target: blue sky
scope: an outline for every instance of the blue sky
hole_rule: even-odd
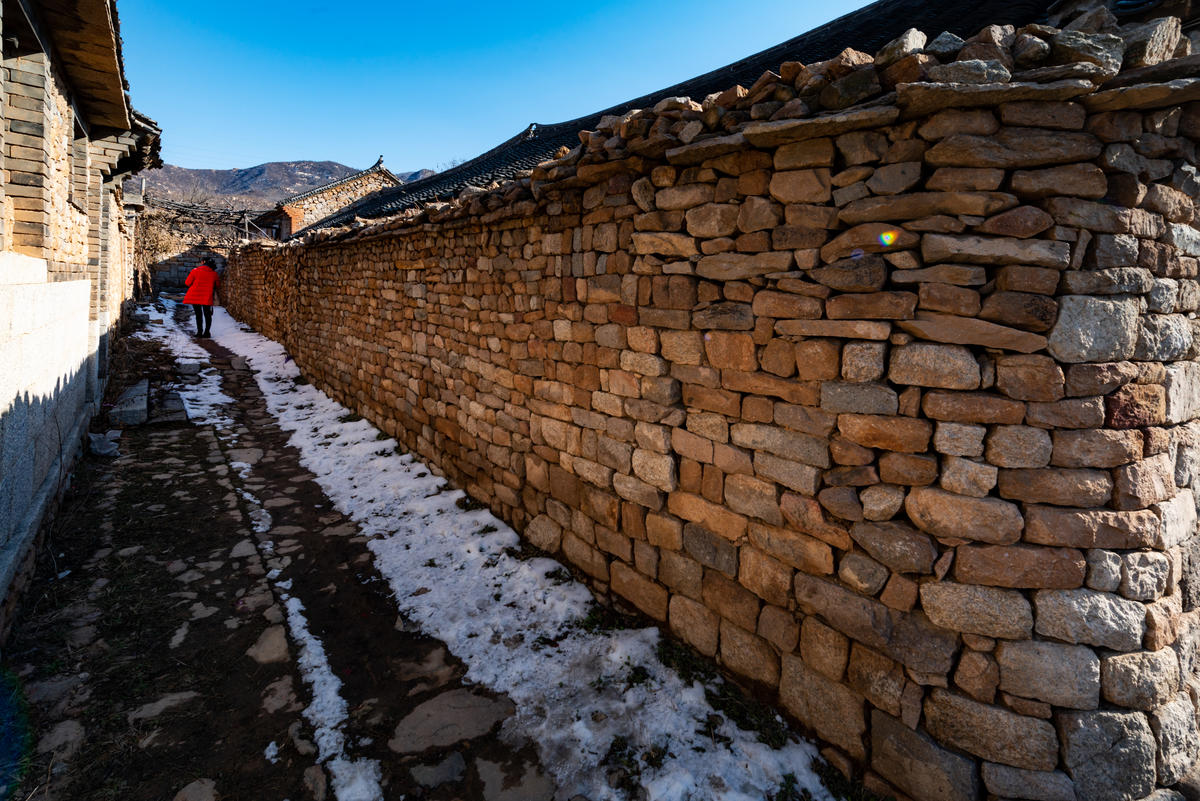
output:
[[[362,168],[382,153],[392,170],[434,168],[479,154],[535,122],[550,123],[571,119],[697,75],[763,49],[868,4],[863,0],[760,0],[749,6],[714,0],[651,2],[612,0],[582,4],[536,2],[508,3],[273,0],[119,0],[127,73],[134,105],[163,126],[164,160],[184,167],[225,169],[281,160],[331,160]]]

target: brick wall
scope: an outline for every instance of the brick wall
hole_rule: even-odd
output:
[[[1195,148],[1200,112],[1188,88],[1154,85],[1095,92],[1090,82],[905,84],[883,101],[837,113],[792,118],[779,113],[806,73],[787,65],[761,85],[702,103],[674,98],[581,135],[582,148],[516,183],[364,229],[316,233],[300,243],[250,245],[232,255],[225,282],[233,314],[284,344],[309,379],[440,469],[539,546],[582,569],[599,589],[646,614],[731,671],[768,688],[786,711],[826,741],[836,762],[861,765],[871,786],[925,799],[999,797],[1137,799],[1180,780],[1195,763],[1200,538],[1195,535],[1200,403]]]

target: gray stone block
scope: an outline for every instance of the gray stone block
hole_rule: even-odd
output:
[[[901,722],[879,710],[873,710],[871,718],[872,768],[887,780],[913,797],[927,801],[957,801],[961,799],[979,797],[980,788],[973,760],[943,748],[923,733],[911,730]]]
[[[149,388],[147,379],[143,379],[123,392],[117,402],[109,412],[109,417],[112,423],[120,425],[139,425],[144,423],[149,419],[148,400]]]

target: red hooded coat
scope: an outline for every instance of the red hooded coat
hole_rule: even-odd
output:
[[[215,291],[220,281],[218,273],[214,270],[204,265],[200,265],[191,271],[185,281],[185,285],[189,287],[183,301],[185,304],[206,305],[213,306]]]

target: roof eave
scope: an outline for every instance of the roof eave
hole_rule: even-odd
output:
[[[127,96],[116,9],[111,0],[39,0],[39,11],[54,47],[56,55],[76,96],[77,104],[86,117],[89,125],[124,130],[131,129],[131,116]],[[23,7],[29,0],[22,0]]]

